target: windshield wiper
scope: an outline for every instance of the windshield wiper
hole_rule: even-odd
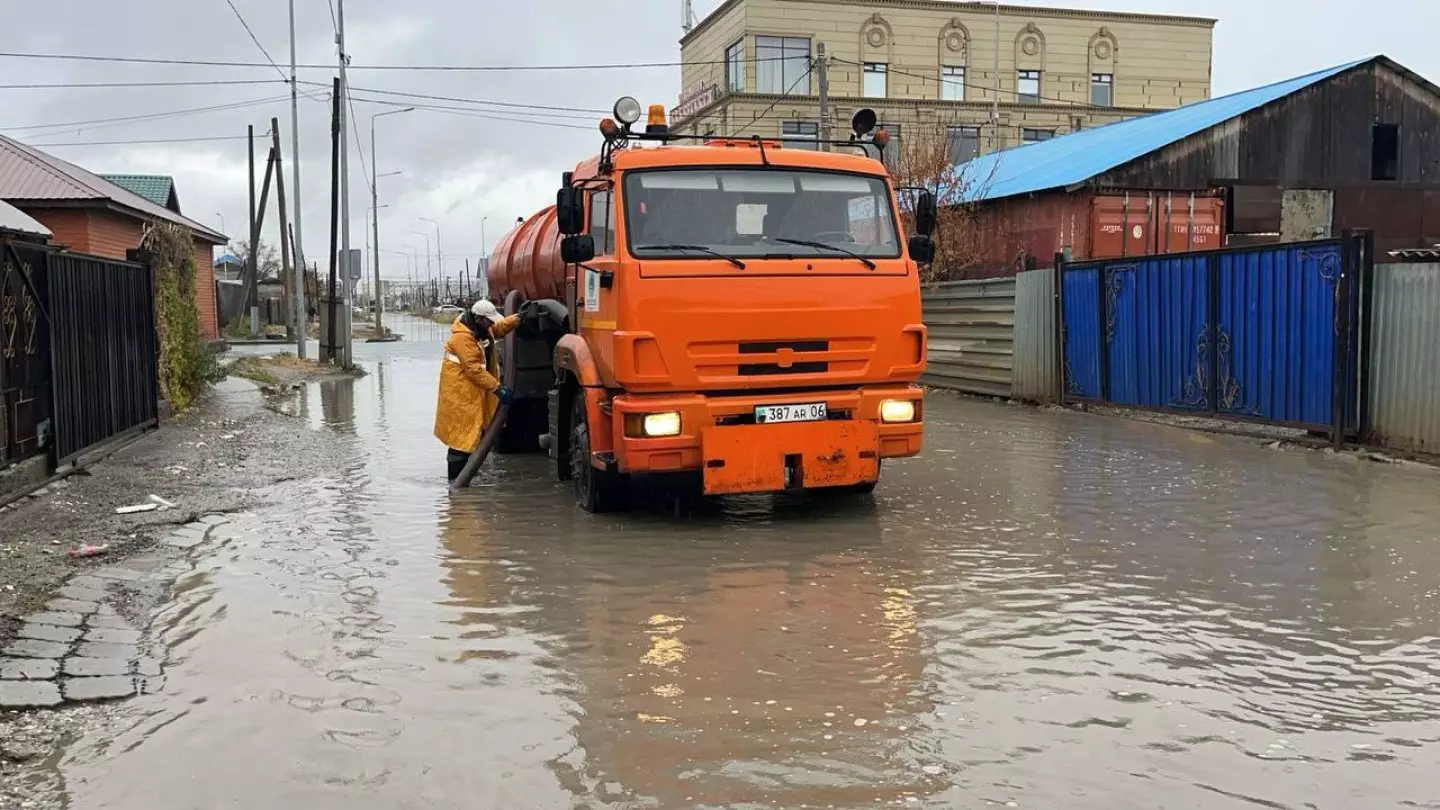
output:
[[[785,238],[772,238],[771,241],[820,249],[827,249],[839,252],[856,259],[866,265],[868,269],[873,270],[877,269],[875,262],[862,255],[841,247],[823,242]]]
[[[746,268],[745,263],[734,257],[726,255],[706,246],[693,244],[659,244],[657,245],[641,245],[633,247],[634,251],[657,250],[692,250],[704,252],[727,261],[742,270]]]

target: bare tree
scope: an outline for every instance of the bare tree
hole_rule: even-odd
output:
[[[922,270],[922,281],[928,283],[961,279],[980,273],[987,264],[993,262],[993,254],[999,239],[979,213],[979,205],[973,202],[993,180],[994,173],[978,178],[959,170],[950,159],[948,139],[943,130],[931,134],[916,132],[890,147],[895,153],[885,155],[896,187],[924,188],[933,192],[940,204],[938,222],[934,238],[936,248],[935,261]],[[899,197],[902,216],[912,222],[916,195],[901,190]]]
[[[281,264],[279,254],[276,247],[262,241],[258,241],[257,264],[258,280],[263,281],[277,279],[281,271]],[[231,251],[247,268],[250,254],[250,246],[248,240],[238,240],[229,247]]]

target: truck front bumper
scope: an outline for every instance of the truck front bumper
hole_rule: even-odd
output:
[[[733,396],[677,395],[621,395],[610,401],[614,437],[614,463],[622,473],[647,474],[702,471],[707,494],[779,491],[789,489],[845,486],[870,482],[878,478],[879,459],[915,456],[922,449],[922,391],[916,386],[892,385],[849,390]],[[825,403],[828,419],[821,421],[757,424],[755,410],[760,407]],[[675,436],[652,438],[627,434],[626,425],[639,425],[647,414],[679,413],[681,431]],[[906,422],[886,423],[881,420],[881,402],[900,400],[914,403],[914,419]]]

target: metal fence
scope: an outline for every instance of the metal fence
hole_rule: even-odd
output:
[[[157,424],[158,412],[158,373],[153,276],[150,266],[57,252],[49,257],[48,282],[53,364],[53,407],[56,463],[63,464],[98,443]]]
[[[928,385],[978,394],[1007,397],[1011,395],[1012,359],[1014,347],[1016,282],[1013,278],[938,283],[922,290],[923,319],[929,331],[927,372],[922,381]]]
[[[1057,309],[1056,288],[1056,273],[1052,268],[1020,272],[1016,277],[1014,344],[1011,395],[1014,399],[1042,403],[1056,402],[1059,396],[1059,362],[1057,357],[1056,320]]]
[[[1369,440],[1380,445],[1406,450],[1440,454],[1440,263],[1376,265],[1369,293]]]
[[[49,349],[49,333],[44,304],[44,269],[48,251],[26,243],[0,240],[0,470],[42,453],[49,421],[51,368]]]
[[[158,415],[158,368],[152,271],[148,265],[102,259],[26,243],[0,240],[0,411],[0,468],[47,454],[51,468],[68,462],[87,449],[125,433],[156,425]]]
[[[1365,236],[1344,239],[1064,265],[1061,299],[1065,397],[1139,408],[1191,412],[1330,431],[1337,441],[1359,428],[1359,296],[1354,294],[1369,254]]]

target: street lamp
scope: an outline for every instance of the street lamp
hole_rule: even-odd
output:
[[[441,276],[444,277],[445,273],[443,263],[443,251],[440,230],[440,224],[435,220],[424,217],[418,217],[419,220],[428,222],[434,225],[436,234],[435,251],[436,251],[438,268]]]
[[[431,247],[430,234],[426,232],[417,230],[412,230],[412,234],[421,235],[426,240],[426,276],[427,284],[432,282],[433,278],[433,268],[430,261],[431,253]],[[430,305],[436,305],[431,300]]]
[[[227,235],[226,232],[225,219],[223,213],[216,212],[215,215],[220,219],[221,227],[221,233]]]
[[[370,186],[372,191],[373,233],[373,267],[375,287],[375,320],[376,338],[383,337],[381,291],[381,274],[379,256],[378,215],[378,179],[381,177],[399,175],[399,171],[378,175],[378,155],[376,148],[375,122],[376,118],[414,111],[414,107],[402,109],[393,110],[372,115],[371,124],[371,164],[372,178]]]

